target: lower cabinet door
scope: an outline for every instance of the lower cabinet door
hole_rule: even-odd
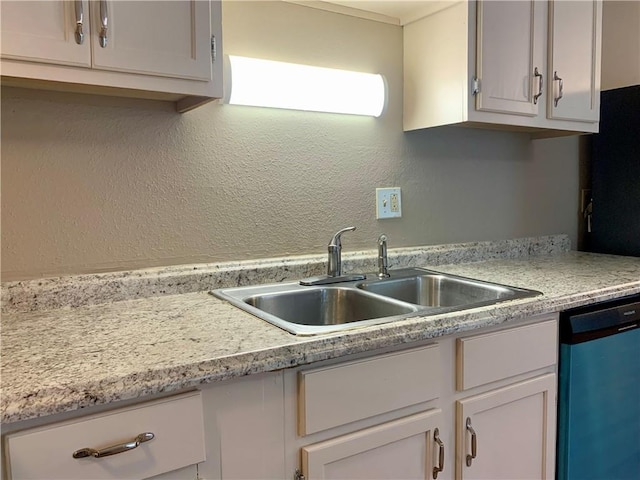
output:
[[[302,448],[302,473],[307,480],[332,479],[368,480],[381,479],[390,480],[434,478],[434,471],[444,463],[444,447],[437,436],[437,430],[442,421],[440,409],[434,409],[406,417],[315,444]]]
[[[556,378],[555,374],[548,374],[458,401],[456,407],[457,412],[456,479],[490,479],[494,480],[507,479],[553,479],[555,459],[555,406]]]

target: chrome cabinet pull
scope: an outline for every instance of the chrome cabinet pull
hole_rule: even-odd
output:
[[[438,444],[439,450],[439,456],[438,467],[434,466],[433,471],[433,480],[437,479],[438,474],[444,470],[444,444],[439,437],[439,429],[435,427],[434,432],[434,441]]]
[[[563,79],[561,78],[557,75],[557,71],[555,71],[553,80],[555,81],[559,81],[559,94],[556,98],[554,95],[554,106],[557,107],[558,105],[559,100],[563,97]]]
[[[479,78],[474,76],[472,80],[472,92],[471,92],[474,96],[480,93],[480,80]]]
[[[477,454],[477,436],[475,431],[472,426],[470,417],[467,417],[466,422],[466,428],[471,434],[471,454],[466,456],[466,464],[469,468],[472,464],[472,460],[476,458]]]
[[[100,0],[100,13],[101,29],[99,35],[99,42],[101,47],[105,48],[107,44],[108,17],[108,9],[106,0]]]
[[[92,457],[99,458],[117,454],[132,450],[138,447],[142,443],[152,440],[154,438],[154,434],[150,432],[146,432],[140,434],[131,441],[98,450],[91,448],[83,448],[74,452],[72,457],[77,459],[81,458]]]
[[[542,95],[543,91],[543,75],[539,72],[537,67],[535,67],[534,71],[534,75],[535,77],[539,77],[538,89],[538,93],[534,95],[533,102],[535,104],[537,104],[538,100],[538,98]]]
[[[75,39],[76,43],[80,45],[82,44],[84,39],[83,26],[83,7],[82,0],[75,0],[75,16],[76,20]]]

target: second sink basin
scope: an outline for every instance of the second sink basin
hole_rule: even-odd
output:
[[[358,288],[391,298],[414,304],[431,307],[454,307],[462,305],[476,305],[512,299],[531,295],[526,290],[437,273],[416,274],[412,273],[408,277],[393,278],[357,284]]]

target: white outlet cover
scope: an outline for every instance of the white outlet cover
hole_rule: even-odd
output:
[[[391,187],[387,188],[376,188],[376,219],[395,218],[400,218],[402,215],[401,188],[397,187]],[[397,202],[398,206],[397,211],[392,210],[391,205],[391,199],[392,195],[397,195]]]

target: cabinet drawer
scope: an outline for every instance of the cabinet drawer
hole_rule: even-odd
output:
[[[457,390],[464,390],[535,370],[556,364],[557,354],[557,323],[555,319],[543,322],[475,336],[458,339],[456,347],[457,353],[457,376],[456,386]]]
[[[438,344],[395,353],[388,354],[342,364],[303,371],[299,373],[298,386],[298,408],[299,412],[298,431],[299,435],[306,435],[437,398],[440,393],[441,376],[440,371],[440,357]]]
[[[9,477],[16,480],[33,479],[97,480],[102,479],[142,479],[201,462],[205,460],[202,402],[200,392],[194,392],[126,408],[7,435],[5,444]],[[103,449],[115,445],[131,442],[141,433],[152,432],[155,437],[128,451],[110,456],[95,458],[91,456],[76,459],[71,454],[83,448]]]

